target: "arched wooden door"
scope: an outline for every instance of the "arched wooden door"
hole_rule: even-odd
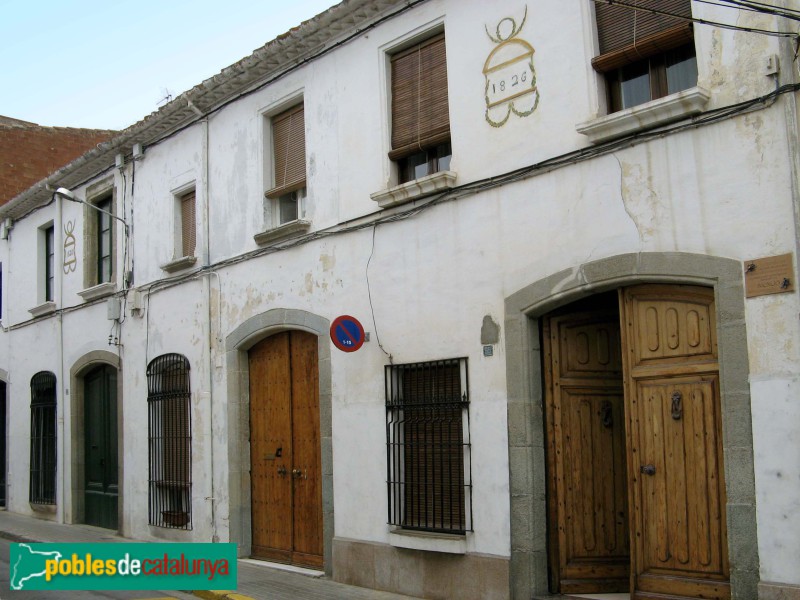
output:
[[[249,350],[252,552],[254,557],[313,567],[321,567],[323,548],[318,363],[317,336],[298,331],[288,331],[269,337]]]
[[[635,600],[712,598],[720,600],[730,598],[721,431],[720,398],[713,289],[688,286],[643,285],[620,290],[618,309],[610,295],[599,296],[547,317],[543,322],[548,439],[551,570],[557,591],[577,593],[629,590]]]
[[[84,376],[84,406],[85,482],[84,494],[85,504],[85,523],[110,529],[118,529],[118,503],[119,487],[118,483],[117,386],[117,373],[115,368],[106,365],[95,368]]]

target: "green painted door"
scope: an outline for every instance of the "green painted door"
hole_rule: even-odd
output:
[[[102,366],[94,369],[84,377],[85,407],[85,523],[109,529],[118,529],[118,469],[117,446],[117,374],[115,368],[108,366]]]

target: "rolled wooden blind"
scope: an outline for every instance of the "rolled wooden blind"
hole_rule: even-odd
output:
[[[304,106],[300,104],[276,116],[272,120],[274,167],[274,187],[266,193],[268,197],[277,197],[306,186],[305,126],[304,121]]]
[[[392,73],[392,149],[388,158],[395,160],[421,150],[449,140],[450,133],[446,56],[444,34],[440,34],[395,55],[391,59]]]
[[[196,196],[194,190],[181,198],[182,242],[182,257],[193,256],[196,248],[196,213],[195,200]]]
[[[655,54],[669,50],[692,41],[693,37],[691,23],[680,17],[691,18],[691,0],[629,0],[628,4],[633,4],[644,9],[652,9],[676,15],[672,16],[650,13],[645,10],[638,10],[629,6],[613,5],[600,3],[596,4],[596,17],[600,55],[592,61],[593,68],[601,72],[608,71]]]

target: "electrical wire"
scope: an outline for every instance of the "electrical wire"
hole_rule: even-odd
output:
[[[754,11],[800,21],[800,11],[791,9],[749,0],[719,0],[726,4],[733,5]]]
[[[644,143],[651,140],[668,136],[690,129],[694,129],[768,107],[782,95],[800,91],[800,83],[780,86],[770,93],[747,100],[701,113],[685,121],[663,127],[636,133],[613,140],[559,155],[503,174],[482,179],[449,189],[398,211],[387,215],[379,211],[289,240],[261,248],[219,261],[183,274],[159,280],[140,286],[140,292],[147,294],[145,311],[149,312],[150,294],[177,286],[204,273],[228,267],[260,257],[287,250],[320,240],[362,230],[382,224],[404,221],[419,215],[438,205],[526,179]],[[106,300],[100,299],[56,310],[54,314],[66,314]],[[31,319],[8,327],[13,330],[32,324],[39,319]]]
[[[675,13],[658,9],[648,7],[644,7],[624,0],[589,0],[597,4],[604,4],[612,6],[619,6],[642,12],[664,16],[667,16],[689,22],[717,27],[722,29],[755,33],[777,37],[798,38],[798,33],[793,32],[775,31],[757,28],[746,27],[718,22],[694,17],[689,17]]]
[[[377,343],[380,349],[386,354],[389,359],[390,364],[393,364],[393,358],[391,354],[387,352],[381,343],[375,318],[375,315],[369,280],[369,267],[374,254],[376,233],[378,225],[378,223],[373,224],[372,237],[372,244],[370,254],[367,262],[365,271],[368,296],[371,313],[371,315]]]

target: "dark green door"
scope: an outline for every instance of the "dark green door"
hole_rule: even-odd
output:
[[[117,371],[111,366],[101,366],[88,373],[84,378],[85,410],[85,523],[109,529],[118,529],[118,470],[117,447]]]

